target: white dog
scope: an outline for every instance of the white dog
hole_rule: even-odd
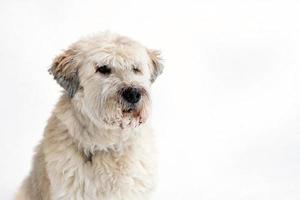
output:
[[[153,136],[147,121],[150,109],[150,86],[163,69],[160,56],[158,51],[149,50],[137,42],[125,37],[109,33],[103,33],[95,36],[83,39],[75,43],[55,59],[49,71],[65,91],[55,108],[45,130],[43,139],[37,148],[30,176],[25,180],[16,196],[16,200],[143,200],[148,199],[154,187],[155,168]]]

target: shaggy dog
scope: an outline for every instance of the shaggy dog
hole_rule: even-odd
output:
[[[159,52],[154,50],[149,50],[137,42],[119,35],[108,33],[102,33],[95,36],[85,38],[73,44],[55,59],[49,71],[60,86],[64,87],[64,93],[57,104],[46,126],[43,139],[36,150],[31,173],[25,180],[16,196],[16,200],[147,200],[154,188],[155,169],[153,136],[147,120],[149,115],[150,107],[150,86],[163,69]]]

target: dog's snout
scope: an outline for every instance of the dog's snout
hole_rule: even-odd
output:
[[[129,103],[135,104],[135,103],[139,102],[140,98],[141,100],[141,95],[140,91],[136,88],[133,88],[132,87],[125,89],[122,93],[122,98],[128,102]]]

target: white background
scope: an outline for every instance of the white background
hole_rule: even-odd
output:
[[[0,200],[10,200],[22,180],[29,172],[33,149],[41,138],[47,120],[60,94],[60,88],[47,72],[53,58],[71,43],[83,36],[100,31],[109,30],[129,36],[152,48],[157,48],[162,51],[165,61],[165,72],[153,85],[154,102],[153,123],[156,130],[159,152],[160,180],[153,200],[300,200],[300,21],[300,1],[277,0],[225,1],[220,0],[176,1],[149,0],[145,1],[120,1],[108,0],[88,1],[62,0],[40,1],[1,1],[0,5],[0,132]]]

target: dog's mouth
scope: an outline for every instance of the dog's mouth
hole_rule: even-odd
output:
[[[114,127],[118,127],[122,129],[135,128],[136,128],[145,122],[146,118],[143,114],[143,112],[141,108],[135,107],[128,107],[121,109],[120,117],[112,118],[104,118],[103,121],[106,125],[106,126],[111,128]]]
[[[122,112],[124,114],[126,114],[134,112],[134,109],[132,108],[125,108],[127,109],[123,109]]]
[[[145,122],[146,118],[143,114],[143,111],[140,106],[139,108],[138,106],[136,107],[128,107],[123,109],[122,112],[122,121],[120,124],[120,128],[122,129],[129,128],[127,127],[135,128],[139,126],[143,123]]]
[[[115,105],[113,104],[112,103],[115,113],[110,113],[113,115],[110,115],[104,116],[103,120],[105,124],[108,128],[122,128],[120,129],[136,128],[145,123],[148,117],[148,113],[147,100],[143,99],[139,102],[134,104],[124,101],[124,99],[119,97],[114,101]]]
[[[126,108],[122,110],[122,112],[123,118],[127,117],[134,118],[139,118],[141,113],[140,109],[134,108]]]

